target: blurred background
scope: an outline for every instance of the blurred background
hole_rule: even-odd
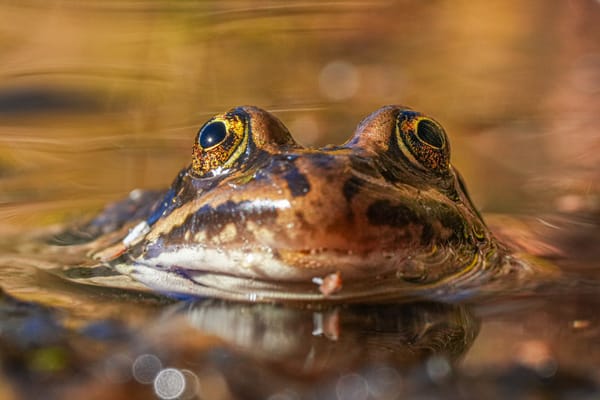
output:
[[[484,212],[524,214],[546,212],[597,213],[600,140],[600,1],[501,0],[481,1],[335,1],[320,2],[242,1],[24,1],[0,1],[0,227],[5,230],[57,222],[97,208],[137,187],[166,187],[181,168],[189,163],[193,138],[199,126],[209,117],[237,105],[253,104],[276,113],[300,143],[311,146],[345,142],[360,119],[384,104],[406,104],[441,121],[451,137],[453,162],[465,177],[475,202]]]

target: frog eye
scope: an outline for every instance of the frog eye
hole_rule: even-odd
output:
[[[450,154],[448,141],[444,130],[441,125],[432,119],[411,111],[405,111],[400,113],[397,120],[396,135],[399,148],[407,159],[413,164],[420,169],[438,174],[442,174],[449,169],[449,162]]]
[[[443,130],[437,124],[430,120],[426,119],[422,119],[417,123],[416,136],[423,144],[428,145],[436,149],[442,149],[445,143],[445,137]]]
[[[247,134],[247,115],[241,112],[230,112],[221,116],[214,117],[202,126],[197,135],[193,148],[192,166],[193,174],[198,177],[211,176],[229,168],[236,162],[245,151],[248,143]]]
[[[205,149],[208,149],[219,144],[226,138],[227,134],[227,130],[226,125],[220,121],[216,121],[211,123],[207,124],[199,131],[198,136],[198,142],[201,147]]]

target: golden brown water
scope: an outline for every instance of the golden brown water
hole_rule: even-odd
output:
[[[182,398],[234,399],[554,398],[592,399],[600,396],[598,292],[593,285],[466,305],[422,304],[362,309],[295,310],[272,306],[248,306],[210,301],[188,304],[154,295],[74,285],[10,258],[16,235],[81,218],[135,188],[164,188],[189,160],[195,130],[211,115],[241,104],[253,104],[275,112],[303,145],[345,142],[360,119],[383,104],[401,103],[431,115],[443,123],[452,139],[453,162],[463,174],[476,204],[486,213],[509,214],[512,219],[489,218],[499,235],[524,250],[591,279],[598,277],[600,109],[600,7],[599,1],[462,1],[201,2],[31,1],[0,4],[0,237],[0,286],[10,295],[31,303],[21,304],[6,296],[0,308],[0,398],[157,397],[172,396],[182,375],[187,385]]]

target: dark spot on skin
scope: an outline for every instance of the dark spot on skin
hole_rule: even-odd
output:
[[[167,192],[162,201],[155,206],[151,214],[146,221],[150,227],[164,214],[169,211],[172,211],[172,207],[174,203],[173,200],[176,194],[175,190],[172,188]]]
[[[319,169],[327,171],[331,170],[335,165],[337,161],[336,157],[328,154],[311,154],[302,157],[296,154],[277,154],[268,156],[268,163],[262,168],[258,169],[255,175],[255,180],[259,181],[264,180],[271,180],[277,177],[283,178],[286,182],[291,195],[294,197],[305,196],[311,191],[311,185],[309,180],[305,174],[301,173],[295,163],[298,159],[303,158],[303,164],[307,169],[318,174]],[[322,174],[326,180],[337,178],[329,174]]]
[[[306,223],[306,220],[303,212],[301,211],[296,211],[295,213],[295,217],[300,221],[303,223]]]
[[[389,168],[383,167],[380,172],[384,179],[389,182],[394,183],[398,181],[399,181],[399,175],[395,172],[395,168]]]
[[[309,192],[311,187],[307,177],[298,170],[295,165],[291,165],[288,171],[283,174],[283,178],[285,179],[288,185],[289,190],[293,197],[304,196]]]
[[[466,231],[467,225],[463,218],[459,215],[456,212],[446,205],[440,204],[438,207],[439,218],[443,226],[453,232],[452,238],[457,239],[464,239],[469,236]]]
[[[246,200],[238,203],[231,201],[227,201],[214,208],[208,205],[203,206],[195,213],[187,217],[182,227],[185,227],[192,232],[197,232],[202,229],[206,230],[209,237],[220,233],[227,225],[231,223],[235,224],[238,231],[245,230],[246,221],[253,221],[259,224],[266,223],[273,223],[277,215],[277,210],[275,205],[263,205],[259,206],[253,201]]]
[[[157,199],[151,202],[147,200],[136,200],[139,202],[144,202],[141,204],[145,204],[146,210],[143,214],[144,215],[149,226],[154,225],[161,217],[169,215],[172,211],[191,199],[193,195],[197,194],[197,190],[189,183],[188,169],[184,168],[179,173],[171,185],[168,191],[160,194],[160,200],[157,195]],[[132,217],[127,219],[130,220],[135,219]]]
[[[420,240],[422,244],[432,243],[439,235],[434,226],[434,221],[439,221],[443,227],[451,231],[451,235],[444,240],[449,241],[463,241],[468,238],[465,221],[456,210],[444,204],[434,204],[430,207],[435,211],[430,215],[421,212],[417,209],[413,209],[404,204],[394,204],[387,200],[380,200],[371,204],[367,210],[367,218],[372,225],[379,226],[388,226],[401,228],[412,224],[421,227],[421,236]]]
[[[295,211],[295,213],[294,214],[298,223],[297,225],[297,229],[302,230],[307,230],[311,229],[311,224],[307,221],[303,212],[301,211]]]
[[[329,170],[334,167],[337,158],[329,154],[317,153],[312,154],[307,158],[308,160],[314,168]]]
[[[164,193],[161,201],[155,201],[152,206],[149,212],[145,213],[149,216],[145,219],[149,226],[153,226],[159,219],[167,216],[182,205],[194,200],[200,193],[213,189],[222,179],[222,177],[210,177],[199,179],[194,178],[188,174],[188,168],[184,168],[178,175],[171,185],[170,189]]]
[[[364,175],[374,177],[378,177],[379,173],[378,169],[374,163],[372,158],[369,158],[357,156],[353,156],[349,157],[350,163],[352,169]]]
[[[424,182],[428,175],[415,167],[399,148],[395,137],[393,136],[389,138],[390,142],[387,152],[381,155],[377,158],[377,162],[380,167],[381,173],[388,182],[411,182]]]
[[[279,260],[283,259],[282,258],[282,256],[279,250],[277,249],[273,249],[272,248],[271,253],[274,259]]]
[[[393,205],[387,200],[382,200],[372,203],[367,210],[367,218],[372,225],[380,225],[396,227],[402,227],[406,226],[410,223],[420,223],[420,220],[411,209],[404,205],[400,204]]]
[[[434,236],[434,231],[431,225],[427,224],[426,224],[421,228],[423,228],[421,234],[421,244],[425,245],[432,242],[432,240]]]
[[[228,224],[233,223],[236,227],[238,234],[242,239],[246,228],[247,221],[252,221],[258,224],[273,224],[277,217],[278,212],[276,206],[267,202],[258,205],[253,201],[242,201],[237,203],[233,201],[227,201],[215,207],[208,205],[202,207],[197,211],[186,218],[182,225],[175,227],[170,231],[165,234],[165,237],[157,239],[155,242],[147,243],[142,242],[145,258],[152,258],[160,254],[166,246],[186,245],[191,241],[185,239],[186,232],[191,232],[195,234],[203,231],[206,232],[208,238],[218,235]],[[138,248],[130,251],[133,256],[139,255],[142,250]]]
[[[411,110],[402,110],[401,113],[401,118],[402,120],[413,119],[419,117],[421,114],[418,112]]]
[[[357,177],[353,176],[346,180],[343,185],[342,190],[344,196],[348,204],[356,194],[359,193],[361,187],[363,183],[363,181]]]

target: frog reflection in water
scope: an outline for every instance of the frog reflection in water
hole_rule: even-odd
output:
[[[136,196],[108,208],[89,225],[104,235],[112,234],[119,242],[95,254],[103,262],[157,290],[173,293],[257,301],[389,301],[411,296],[453,296],[527,269],[494,240],[469,198],[461,177],[451,164],[448,138],[440,124],[423,114],[399,106],[386,106],[366,117],[344,145],[312,149],[305,148],[296,143],[282,123],[270,113],[254,107],[240,107],[212,118],[199,130],[194,145],[191,165],[181,171],[167,192],[147,198],[136,192]],[[121,210],[125,204],[130,208],[124,215]]]

